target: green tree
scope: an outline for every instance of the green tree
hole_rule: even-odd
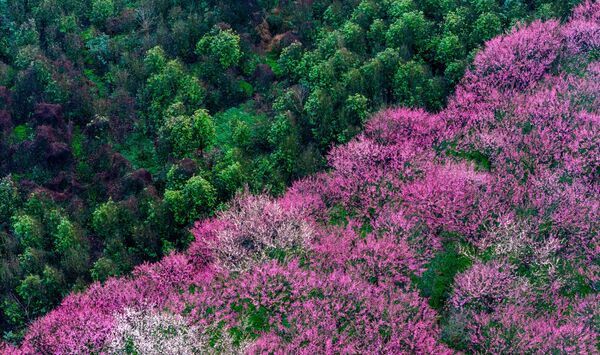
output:
[[[213,208],[216,202],[216,192],[213,186],[205,179],[199,176],[194,176],[189,179],[183,189],[183,195],[190,208],[190,221],[195,220],[201,216],[207,215]]]
[[[74,278],[83,274],[87,271],[89,260],[89,243],[77,225],[68,220],[66,217],[62,217],[58,225],[54,234],[54,250],[61,256],[60,264],[63,270],[69,273]]]
[[[471,31],[472,23],[468,19],[472,17],[472,14],[469,8],[463,7],[458,7],[446,13],[444,20],[442,24],[442,28],[444,33],[453,33],[459,36],[463,40],[467,40],[469,35]]]
[[[205,109],[195,110],[194,115],[180,115],[169,118],[161,130],[161,135],[168,143],[174,155],[179,158],[190,157],[196,157],[213,142],[215,135],[215,127],[212,118]]]
[[[196,47],[196,53],[200,55],[206,55],[212,58],[220,64],[225,69],[237,65],[241,57],[240,38],[233,30],[229,29],[214,28],[212,31],[201,38]]]
[[[174,190],[166,189],[164,195],[164,200],[169,209],[173,215],[174,222],[179,225],[186,225],[188,222],[189,212],[187,204],[181,190]]]
[[[462,59],[465,55],[464,47],[460,39],[457,35],[450,33],[446,33],[441,39],[438,43],[436,53],[436,59],[441,63],[447,66],[449,64],[454,61],[458,59]]]
[[[318,62],[314,63],[310,68],[308,74],[308,78],[310,87],[315,88],[331,88],[336,80],[336,73],[334,67],[333,62],[329,60],[325,60]]]
[[[387,0],[387,5],[386,3],[388,13],[394,18],[398,18],[408,12],[416,10],[417,8],[413,0]]]
[[[341,32],[343,41],[346,48],[356,53],[363,53],[366,47],[365,36],[364,30],[357,24],[351,21],[347,21],[340,30]]]
[[[17,31],[14,39],[16,47],[23,47],[29,45],[38,46],[40,41],[40,34],[38,30],[35,22],[33,18],[32,18],[27,21],[23,22]]]
[[[26,247],[22,253],[18,255],[19,266],[20,270],[23,274],[41,273],[46,262],[48,258],[48,254],[45,250],[38,248]]]
[[[175,101],[180,102],[189,110],[194,110],[200,107],[204,102],[206,95],[206,90],[203,85],[199,79],[191,75],[183,75],[179,82],[179,86],[176,97],[175,96]]]
[[[161,70],[155,73],[151,74],[142,90],[141,99],[146,106],[145,110],[148,119],[147,126],[152,130],[162,127],[165,109],[170,107],[177,96],[179,91],[181,81],[185,75],[183,66],[178,60],[169,60]],[[152,67],[153,63],[148,65]]]
[[[377,3],[370,0],[362,0],[354,9],[350,17],[353,22],[359,25],[364,29],[368,28],[375,18],[376,18],[380,15],[379,11],[379,7]]]
[[[108,201],[98,206],[92,214],[92,228],[97,235],[104,240],[123,240],[129,233],[131,227],[130,219],[126,210],[110,198]]]
[[[94,263],[92,268],[90,272],[93,280],[96,281],[102,281],[100,282],[106,281],[109,277],[118,275],[119,271],[117,265],[109,258],[105,257],[101,257]]]
[[[215,185],[219,188],[222,196],[226,198],[232,196],[242,185],[245,179],[241,164],[238,162],[234,162],[225,166],[219,170],[216,175],[216,181]]]
[[[43,232],[43,228],[38,219],[26,214],[21,214],[13,217],[12,220],[12,229],[15,235],[23,247],[43,248],[44,243]]]
[[[283,74],[293,80],[297,80],[299,77],[299,66],[301,62],[304,51],[301,42],[295,41],[290,45],[283,49],[279,57],[278,64],[283,69]]]
[[[183,169],[181,165],[177,164],[173,164],[169,169],[167,173],[166,188],[172,190],[180,190],[185,185],[186,181],[194,175],[195,171],[190,171],[187,169]]]
[[[481,15],[475,22],[471,38],[471,42],[475,44],[484,42],[491,39],[500,33],[502,29],[502,23],[499,17],[494,13],[490,13],[488,12]]]
[[[368,114],[368,99],[364,96],[360,94],[356,94],[350,96],[346,99],[345,114],[349,116],[349,121],[355,124],[364,124],[367,118]]]
[[[440,109],[443,105],[444,88],[439,79],[433,77],[428,66],[424,62],[410,61],[399,66],[394,79],[394,96],[397,102],[401,105],[412,107],[427,107],[431,109]]]
[[[42,275],[32,274],[24,278],[16,289],[17,293],[22,300],[27,311],[26,313],[30,319],[45,313],[60,300],[61,292],[64,286],[64,279],[62,273],[56,269],[46,265],[43,271]]]
[[[422,11],[412,11],[403,14],[393,23],[390,26],[386,35],[387,41],[389,47],[399,48],[403,47],[407,49],[412,53],[424,50],[432,30],[432,25],[425,17]]]
[[[21,303],[16,295],[11,295],[11,296],[4,298],[2,304],[2,313],[4,318],[7,323],[13,326],[22,326],[27,322],[25,311]],[[5,335],[7,335],[8,331]]]
[[[90,21],[96,24],[102,24],[109,18],[114,15],[115,8],[113,0],[93,0],[91,5],[90,12]]]
[[[62,218],[57,228],[54,238],[54,248],[57,252],[61,253],[70,248],[76,246],[76,234],[74,225],[66,218]]]
[[[10,176],[0,179],[0,225],[10,222],[12,217],[15,212],[18,205],[18,200],[19,198],[16,184],[14,182]]]
[[[29,275],[23,279],[19,285],[16,290],[20,298],[24,300],[24,303],[28,310],[30,309],[34,315],[42,311],[45,304],[45,295],[44,284],[42,278],[38,275]]]
[[[368,42],[374,52],[379,52],[385,49],[387,27],[385,22],[381,19],[376,19],[371,25],[368,31],[367,36]]]
[[[165,201],[173,214],[175,222],[180,225],[187,225],[208,214],[214,207],[217,200],[217,191],[207,180],[200,176],[192,176],[185,184],[181,190],[166,190],[164,196]]]
[[[148,73],[155,73],[159,72],[163,70],[167,62],[166,54],[163,49],[159,46],[155,46],[147,51],[143,61],[144,61],[144,67]]]

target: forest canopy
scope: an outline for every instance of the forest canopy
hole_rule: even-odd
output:
[[[28,325],[57,306],[70,293],[84,291],[90,284],[129,274],[137,266],[186,249],[196,239],[190,231],[196,221],[224,214],[230,200],[242,190],[280,197],[295,180],[332,168],[326,157],[334,145],[352,144],[372,115],[387,107],[424,108],[433,114],[444,111],[463,75],[481,70],[485,58],[479,54],[486,41],[538,20],[567,21],[579,0],[349,0],[254,1],[181,0],[0,0],[0,327],[4,341],[20,342]],[[449,154],[475,162],[480,169],[489,169],[494,163],[482,150],[453,146]],[[494,85],[526,85],[509,77],[490,77]],[[438,256],[431,263],[451,264],[462,270],[464,261],[446,261],[446,256]],[[444,286],[426,291],[439,298],[449,298]],[[524,133],[538,128],[529,122],[516,122]],[[597,41],[580,50],[597,51]],[[588,37],[570,43],[572,51]],[[538,72],[512,74],[522,79]],[[297,250],[296,241],[283,246]],[[293,277],[303,278],[302,272],[296,269]],[[181,320],[164,318],[175,325]]]

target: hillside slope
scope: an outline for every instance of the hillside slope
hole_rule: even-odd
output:
[[[577,8],[570,21],[561,26],[556,21],[536,22],[489,41],[461,82],[446,109],[436,114],[399,108],[386,110],[372,117],[362,134],[347,144],[333,149],[329,156],[330,171],[295,183],[284,197],[274,200],[264,196],[238,195],[229,210],[210,220],[198,222],[193,230],[196,239],[186,253],[174,253],[157,263],[138,266],[131,278],[114,278],[66,298],[60,306],[31,325],[20,348],[4,345],[4,353],[85,353],[96,352],[183,353],[204,352],[335,353],[595,353],[599,352],[600,154],[600,3],[587,3]]]
[[[326,155],[333,145],[345,144],[358,134],[371,114],[391,105],[426,108],[437,112],[442,109],[473,58],[486,41],[509,30],[515,23],[554,18],[566,21],[572,9],[585,0],[303,0],[289,1],[255,0],[236,1],[222,0],[0,0],[0,334],[6,342],[20,343],[25,327],[57,306],[69,293],[83,291],[93,282],[128,274],[139,264],[158,261],[173,251],[185,251],[194,237],[189,232],[195,221],[211,217],[247,185],[250,192],[281,196],[293,182],[326,169]]]

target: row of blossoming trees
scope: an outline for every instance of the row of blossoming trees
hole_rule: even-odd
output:
[[[459,351],[482,353],[597,353],[600,324],[599,270],[600,140],[600,4],[588,2],[577,8],[570,21],[561,26],[557,21],[536,22],[490,41],[476,59],[444,112],[434,115],[418,110],[390,109],[373,117],[362,135],[330,153],[330,171],[296,183],[282,199],[245,195],[237,197],[228,211],[211,220],[198,222],[194,230],[196,241],[186,253],[172,255],[157,263],[138,267],[133,276],[92,285],[86,292],[69,296],[60,307],[32,324],[21,346],[3,346],[4,353],[219,353],[451,353]]]

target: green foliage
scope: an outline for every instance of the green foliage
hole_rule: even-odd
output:
[[[39,45],[40,35],[35,22],[32,18],[27,21],[22,23],[16,33],[15,40],[15,45],[18,47],[24,47],[28,45],[34,46]]]
[[[254,87],[249,83],[247,81],[241,80],[238,85],[242,93],[247,97],[252,97],[254,92]]]
[[[36,307],[38,312],[43,307],[44,287],[42,279],[39,275],[30,275],[25,278],[17,288],[17,291],[20,296],[29,303],[34,305],[34,310]]]
[[[192,176],[185,184],[181,190],[166,190],[164,197],[165,201],[173,214],[175,222],[180,225],[187,225],[208,214],[214,207],[216,203],[217,193],[215,188],[205,179],[200,176]]]
[[[190,208],[188,212],[189,216],[188,220],[191,222],[194,221],[200,217],[209,213],[215,205],[216,201],[216,192],[213,186],[205,179],[199,176],[194,176],[187,181],[182,191],[184,199],[186,200]]]
[[[62,33],[73,33],[77,30],[78,26],[77,22],[77,18],[74,14],[71,14],[60,17],[59,30]]]
[[[165,124],[161,129],[161,134],[168,143],[171,151],[175,157],[181,158],[188,157],[196,157],[213,142],[215,135],[215,128],[211,117],[206,110],[201,109],[194,112],[192,116],[184,115],[180,115],[169,118]]]
[[[144,58],[144,62],[145,70],[149,73],[155,73],[159,72],[163,70],[167,62],[166,54],[163,49],[159,46],[155,46],[147,51]]]
[[[437,59],[440,63],[447,64],[462,58],[466,55],[460,39],[457,35],[451,34],[445,34],[439,42],[437,46]]]
[[[595,292],[594,282],[590,278],[583,274],[568,261],[565,261],[559,264],[559,271],[561,275],[564,275],[565,279],[565,283],[561,290],[561,294],[567,297],[584,297]],[[535,280],[536,277],[534,269],[530,276]],[[600,263],[598,260],[596,264]]]
[[[296,41],[287,47],[283,49],[279,57],[278,63],[281,68],[284,75],[288,76],[293,79],[298,79],[298,68],[301,62],[303,54],[303,48],[301,43]]]
[[[42,314],[48,311],[48,308],[54,306],[59,299],[61,286],[64,282],[62,274],[56,269],[46,266],[43,271],[42,275],[27,275],[16,289],[17,294],[23,299],[28,306],[30,312],[29,317],[34,317]]]
[[[164,198],[165,202],[169,207],[174,217],[175,222],[180,225],[184,225],[188,223],[189,212],[187,209],[187,204],[184,198],[184,196],[181,190],[166,190],[164,194]]]
[[[242,186],[245,179],[244,173],[241,164],[238,162],[234,162],[227,165],[221,169],[217,171],[216,182],[216,187],[220,190],[222,195],[229,196],[233,196]]]
[[[13,325],[20,325],[26,323],[26,317],[25,313],[23,309],[16,298],[7,298],[3,300],[2,307],[2,311],[4,316],[9,324]]]
[[[60,222],[57,228],[54,238],[54,247],[57,252],[62,253],[68,250],[77,246],[77,239],[75,227],[67,218],[63,218]]]
[[[467,257],[458,253],[458,249],[459,245],[455,243],[447,243],[444,247],[429,263],[426,270],[421,277],[417,279],[417,284],[423,296],[429,298],[429,304],[435,309],[440,309],[445,305],[456,274],[465,270],[470,266],[471,262]]]
[[[196,78],[191,75],[187,74],[185,69],[181,62],[177,60],[172,60],[166,61],[164,51],[159,47],[155,47],[148,51],[144,60],[145,68],[150,75],[147,80],[141,94],[141,99],[148,105],[146,111],[147,119],[147,128],[151,131],[158,131],[165,123],[165,119],[174,116],[188,114],[197,110],[201,106],[205,99],[206,95],[206,91],[201,82]]]
[[[465,62],[461,60],[458,60],[447,64],[445,71],[444,69],[444,74],[446,78],[450,84],[454,84],[458,83],[461,78],[462,78],[465,71],[466,66]]]
[[[73,135],[71,142],[71,148],[73,155],[76,159],[83,159],[84,157],[84,138],[82,134],[79,130],[80,129],[76,129]]]
[[[465,150],[458,151],[451,147],[447,152],[448,155],[456,157],[470,161],[474,164],[477,169],[485,171],[489,171],[491,167],[491,163],[488,156],[483,153],[479,151],[463,151]]]
[[[281,67],[277,56],[272,55],[268,55],[265,59],[265,64],[267,64],[273,72],[276,77],[281,77],[283,74],[283,68]]]
[[[98,281],[105,282],[109,277],[118,275],[119,274],[117,265],[110,259],[105,257],[102,257],[94,263],[92,268],[90,272],[91,272],[91,276],[94,281]]]
[[[177,95],[179,84],[184,74],[182,64],[175,60],[170,60],[161,71],[151,75],[148,79],[142,94],[144,100],[148,105],[149,126],[158,128],[161,124],[163,112],[169,105]]]
[[[44,244],[42,227],[39,220],[29,215],[23,214],[21,215],[17,215],[12,218],[12,229],[15,235],[23,247],[42,248]]]
[[[114,14],[115,8],[113,0],[92,0],[91,5],[89,17],[91,22],[98,24],[102,24],[110,17]]]
[[[130,226],[128,224],[128,219],[125,211],[115,202],[111,199],[108,201],[98,206],[92,213],[92,228],[99,237],[105,240],[112,239],[122,239],[124,234],[126,234]]]
[[[472,41],[475,43],[481,43],[491,39],[500,33],[502,28],[502,23],[499,17],[494,13],[484,13],[477,19],[474,25],[473,32],[473,36]]]
[[[13,133],[15,143],[20,143],[26,140],[31,139],[33,133],[32,129],[28,126],[24,124],[20,125],[14,126]]]
[[[221,113],[214,118],[217,123],[216,130],[218,134],[216,137],[215,145],[220,147],[237,148],[243,152],[249,154],[255,154],[264,151],[260,148],[266,148],[269,125],[267,117],[263,115],[258,115],[244,107],[236,107]],[[228,160],[224,157],[224,161]]]
[[[10,221],[18,206],[19,198],[16,184],[10,176],[0,179],[0,226]]]
[[[353,117],[355,122],[359,122],[364,125],[368,116],[368,99],[364,96],[360,94],[354,94],[356,95],[349,96],[346,101],[346,112]]]
[[[250,299],[242,299],[237,303],[233,304],[234,311],[239,314],[242,321],[239,327],[234,327],[229,330],[235,343],[239,343],[246,339],[254,339],[264,332],[268,332],[270,328],[270,318],[273,311],[266,307],[261,305],[257,307],[256,305],[252,303]]]
[[[225,69],[237,65],[241,57],[240,38],[233,30],[229,29],[214,28],[210,33],[201,38],[196,47],[196,53],[200,55],[207,55],[217,62]]]
[[[443,91],[443,85],[433,77],[427,66],[421,62],[410,61],[400,65],[394,77],[394,96],[401,105],[409,107],[421,107],[426,106],[438,109],[442,107],[443,103],[441,95]]]
[[[348,21],[343,24],[340,30],[343,42],[345,47],[350,50],[357,53],[362,53],[366,47],[364,30],[357,24],[353,22]]]
[[[195,171],[190,171],[182,169],[182,167],[176,164],[176,165],[171,166],[167,173],[166,188],[172,190],[177,190],[182,188],[187,180],[192,177]]]
[[[90,39],[86,42],[86,47],[89,53],[89,62],[97,67],[103,68],[101,67],[108,64],[110,53],[109,43],[110,39],[108,35],[102,33]]]
[[[201,82],[196,78],[190,75],[184,75],[179,82],[179,88],[175,100],[177,102],[181,102],[190,111],[202,106],[204,102],[206,95],[206,91]]]
[[[429,35],[431,33],[432,25],[425,17],[424,13],[421,11],[412,11],[403,13],[390,26],[386,36],[388,47],[405,48],[412,52],[418,52],[424,49]]]

